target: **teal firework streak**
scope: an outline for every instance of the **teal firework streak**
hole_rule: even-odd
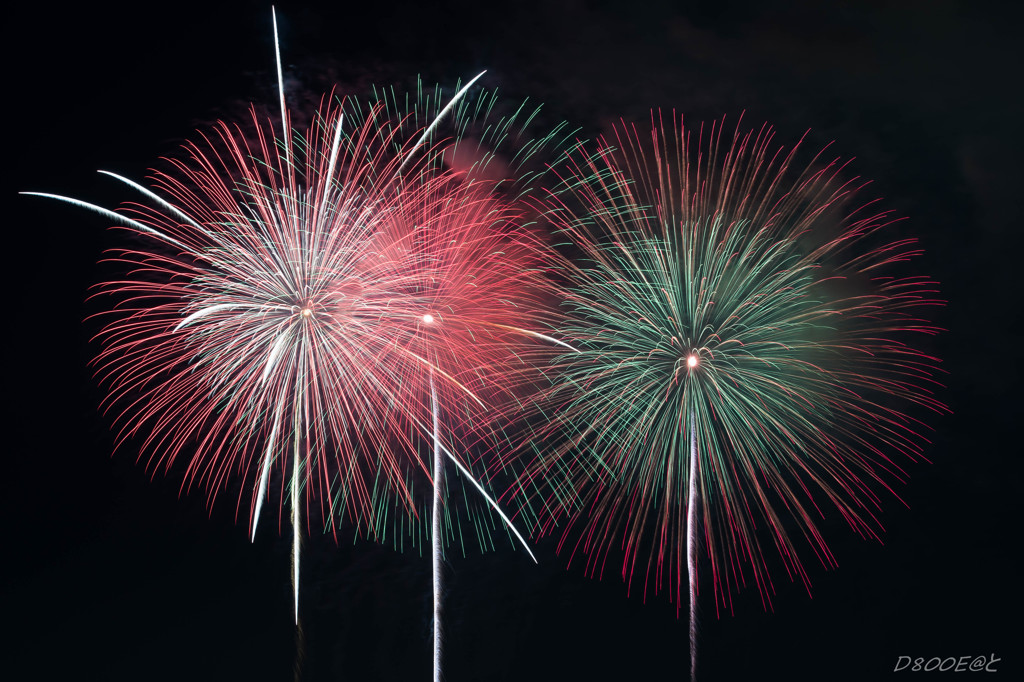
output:
[[[538,398],[539,422],[531,440],[537,458],[524,481],[549,514],[536,520],[541,534],[561,533],[560,549],[584,555],[588,573],[601,573],[613,551],[624,579],[664,589],[681,608],[683,586],[690,583],[692,619],[698,554],[708,557],[717,608],[731,606],[731,593],[752,578],[768,607],[774,590],[766,556],[778,553],[790,579],[810,582],[800,556],[809,548],[826,567],[837,564],[818,526],[836,513],[861,536],[878,537],[882,492],[904,478],[903,464],[923,458],[921,413],[946,410],[933,394],[939,361],[914,345],[939,330],[925,318],[938,301],[934,281],[901,271],[919,251],[914,240],[888,236],[897,220],[869,205],[847,210],[859,182],[839,180],[843,166],[818,155],[803,172],[791,172],[796,149],[786,152],[773,145],[771,128],[723,137],[724,121],[692,132],[655,114],[649,133],[626,124],[590,153],[581,145],[570,154],[560,191],[552,195],[551,219],[561,237],[553,288],[565,314],[559,333],[578,353],[559,348],[544,370],[550,382]]]

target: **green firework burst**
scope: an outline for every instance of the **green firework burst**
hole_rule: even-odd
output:
[[[547,385],[536,404],[543,418],[530,439],[537,456],[524,485],[549,513],[536,519],[541,534],[561,533],[560,549],[585,556],[588,573],[602,572],[612,551],[621,557],[621,575],[668,591],[678,605],[687,576],[687,538],[710,560],[717,607],[730,604],[730,594],[752,578],[768,605],[774,590],[765,559],[773,545],[790,578],[810,582],[799,555],[809,547],[825,566],[836,564],[818,526],[836,512],[861,536],[878,537],[880,493],[905,477],[900,464],[923,457],[918,412],[946,410],[932,394],[939,361],[913,345],[938,329],[924,317],[929,308],[940,304],[932,280],[898,271],[919,251],[913,240],[886,237],[896,220],[870,205],[847,210],[858,183],[838,180],[843,165],[817,156],[803,172],[791,172],[797,148],[786,152],[773,145],[770,127],[723,138],[724,121],[691,133],[678,120],[666,126],[656,113],[649,136],[625,125],[589,155],[582,144],[571,154],[550,217],[562,239],[553,289],[566,315],[559,331],[579,352],[559,352],[546,363]],[[699,501],[692,525],[686,522],[690,501]]]

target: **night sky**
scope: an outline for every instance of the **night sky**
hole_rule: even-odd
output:
[[[828,572],[806,554],[814,597],[778,569],[771,613],[752,586],[734,597],[734,613],[717,618],[705,584],[698,672],[701,680],[866,680],[959,674],[892,672],[900,657],[997,656],[998,679],[1015,679],[1022,669],[1021,529],[1023,487],[1020,436],[1021,263],[1021,10],[1000,2],[678,2],[381,3],[279,3],[283,51],[293,110],[335,84],[356,94],[372,83],[407,85],[415,75],[448,85],[488,68],[484,83],[510,99],[544,103],[544,121],[568,121],[591,139],[620,117],[643,121],[653,106],[684,113],[690,123],[743,114],[750,126],[769,122],[787,147],[807,133],[807,145],[855,158],[850,173],[874,180],[866,193],[909,220],[898,228],[920,237],[925,252],[915,269],[938,279],[948,305],[936,318],[946,331],[928,348],[944,359],[948,416],[933,416],[929,463],[909,464],[909,482],[886,500],[884,545],[859,539],[834,513],[821,524],[840,567]],[[155,162],[218,118],[240,118],[249,101],[274,107],[275,83],[269,4],[238,1],[230,11],[206,4],[67,8],[27,1],[7,16],[6,109],[16,116],[5,128],[5,192],[9,301],[4,340],[7,435],[4,459],[3,676],[8,679],[193,680],[291,680],[298,659],[304,680],[429,680],[430,671],[430,559],[364,542],[337,547],[329,537],[311,537],[304,548],[301,637],[297,639],[291,616],[290,539],[265,527],[253,545],[227,497],[210,509],[200,491],[181,492],[181,480],[147,474],[129,445],[112,455],[111,422],[96,409],[103,394],[92,377],[88,290],[103,275],[96,261],[119,240],[103,217],[15,192],[49,191],[116,208],[131,192],[94,172],[101,167],[140,180]],[[687,679],[687,622],[663,596],[630,595],[611,566],[603,581],[587,578],[546,540],[536,544],[540,566],[511,549],[451,558],[446,573],[447,681]]]

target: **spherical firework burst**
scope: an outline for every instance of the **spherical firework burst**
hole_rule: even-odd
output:
[[[404,441],[395,437],[413,428],[400,408],[411,400],[403,382],[417,361],[403,350],[405,329],[393,323],[403,308],[391,304],[398,294],[368,270],[366,244],[415,201],[418,190],[407,185],[397,170],[409,157],[392,153],[395,143],[411,154],[417,141],[394,142],[395,128],[377,116],[346,130],[339,106],[325,105],[306,134],[275,133],[272,125],[255,117],[251,130],[222,124],[153,177],[153,191],[114,175],[143,194],[150,204],[126,206],[116,213],[98,209],[139,235],[140,247],[116,250],[113,257],[129,275],[99,288],[115,301],[100,333],[103,349],[96,361],[98,373],[110,389],[106,403],[122,425],[119,441],[138,434],[155,467],[183,469],[187,482],[205,488],[211,499],[238,479],[244,480],[241,502],[251,494],[253,534],[272,481],[281,486],[281,502],[291,507],[295,541],[295,577],[297,586],[300,519],[318,511],[321,529],[345,521],[373,531],[391,506],[409,506]]]
[[[561,334],[578,352],[560,352],[545,370],[552,384],[538,400],[549,421],[534,436],[537,461],[530,474],[553,481],[548,505],[553,517],[541,525],[542,532],[553,532],[555,520],[568,519],[560,547],[585,554],[589,573],[601,571],[611,550],[622,548],[621,576],[668,588],[671,599],[681,605],[683,584],[690,587],[691,638],[695,637],[697,546],[707,553],[717,607],[729,604],[731,592],[751,576],[768,604],[773,589],[764,558],[773,544],[790,576],[809,582],[798,552],[806,544],[825,566],[836,563],[817,526],[830,507],[862,536],[878,536],[879,489],[903,477],[902,463],[922,457],[917,408],[944,410],[931,393],[938,360],[914,348],[914,340],[938,330],[921,316],[937,302],[934,282],[898,270],[918,250],[911,239],[884,240],[893,218],[868,206],[850,212],[843,208],[857,187],[839,180],[840,166],[817,159],[799,175],[789,173],[794,154],[773,148],[771,129],[736,134],[722,145],[722,122],[694,135],[675,120],[666,128],[657,115],[649,135],[626,125],[592,155],[575,152],[550,215],[575,261],[560,256],[557,293],[565,303]]]

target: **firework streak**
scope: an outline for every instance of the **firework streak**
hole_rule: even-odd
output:
[[[939,360],[915,349],[914,341],[938,330],[921,316],[938,302],[933,281],[898,271],[918,250],[912,239],[884,239],[893,217],[868,205],[850,212],[843,209],[858,183],[837,180],[842,167],[818,156],[802,174],[789,172],[795,152],[776,149],[768,127],[722,140],[724,121],[693,133],[655,113],[650,132],[625,124],[590,155],[581,144],[561,171],[563,188],[552,195],[550,217],[562,239],[552,292],[564,302],[560,334],[580,352],[557,351],[545,368],[550,382],[536,403],[546,420],[531,433],[536,459],[523,484],[549,513],[537,520],[539,532],[551,534],[563,519],[560,548],[584,556],[588,573],[601,574],[611,551],[621,551],[621,576],[661,589],[681,608],[683,586],[689,584],[692,639],[696,628],[697,551],[708,557],[717,610],[731,607],[731,592],[752,577],[768,609],[774,588],[764,556],[772,544],[790,578],[810,583],[798,552],[806,544],[826,567],[836,562],[816,524],[832,508],[861,536],[878,537],[879,491],[904,478],[901,463],[923,458],[917,412],[946,409],[932,395]]]

